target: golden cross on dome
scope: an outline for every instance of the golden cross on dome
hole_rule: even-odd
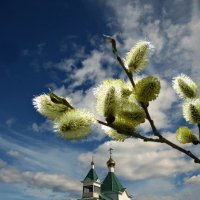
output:
[[[92,158],[91,165],[94,165],[94,155],[92,155]]]
[[[112,152],[114,149],[111,148],[109,149],[110,153],[110,157],[111,159]]]

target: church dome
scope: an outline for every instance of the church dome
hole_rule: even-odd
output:
[[[107,166],[110,167],[115,167],[115,162],[110,156],[110,158],[107,162]]]

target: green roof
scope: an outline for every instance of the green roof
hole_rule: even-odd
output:
[[[109,197],[108,197],[101,193],[100,195],[100,199],[105,200],[113,200]]]
[[[98,180],[98,177],[94,169],[91,168],[84,180],[88,179],[87,178],[91,180],[95,180],[94,181]]]
[[[101,192],[111,192],[109,191],[115,192],[124,191],[125,188],[121,185],[119,181],[113,172],[108,172],[108,173],[101,186]]]

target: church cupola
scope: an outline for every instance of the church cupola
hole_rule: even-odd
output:
[[[115,162],[112,158],[112,150],[114,149],[111,148],[109,149],[110,153],[110,157],[108,161],[107,162],[107,166],[110,172],[114,172]]]
[[[83,199],[98,199],[99,197],[101,184],[99,179],[95,171],[94,167],[94,163],[93,158],[91,164],[91,168],[90,170],[83,181],[82,180],[83,186],[82,200]]]
[[[101,192],[104,193],[110,192],[112,193],[116,193],[116,195],[119,191],[120,192],[124,190],[124,188],[119,181],[115,175],[114,170],[114,168],[116,164],[114,160],[112,158],[112,151],[113,149],[111,148],[109,149],[110,153],[110,157],[108,161],[107,162],[108,171],[109,171],[107,175],[102,184],[101,188]]]
[[[109,149],[110,153],[110,156],[107,162],[108,172],[102,184],[101,183],[96,173],[94,160],[92,158],[91,164],[91,168],[83,181],[82,180],[83,185],[83,189],[82,198],[78,200],[133,200],[131,195],[129,193],[126,188],[122,186],[122,185],[115,174],[114,171],[116,164],[116,163],[112,157],[112,153],[113,149],[111,148]]]

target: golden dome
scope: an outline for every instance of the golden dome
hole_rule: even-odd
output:
[[[110,158],[107,162],[107,166],[110,167],[115,167],[115,162],[110,156]]]

